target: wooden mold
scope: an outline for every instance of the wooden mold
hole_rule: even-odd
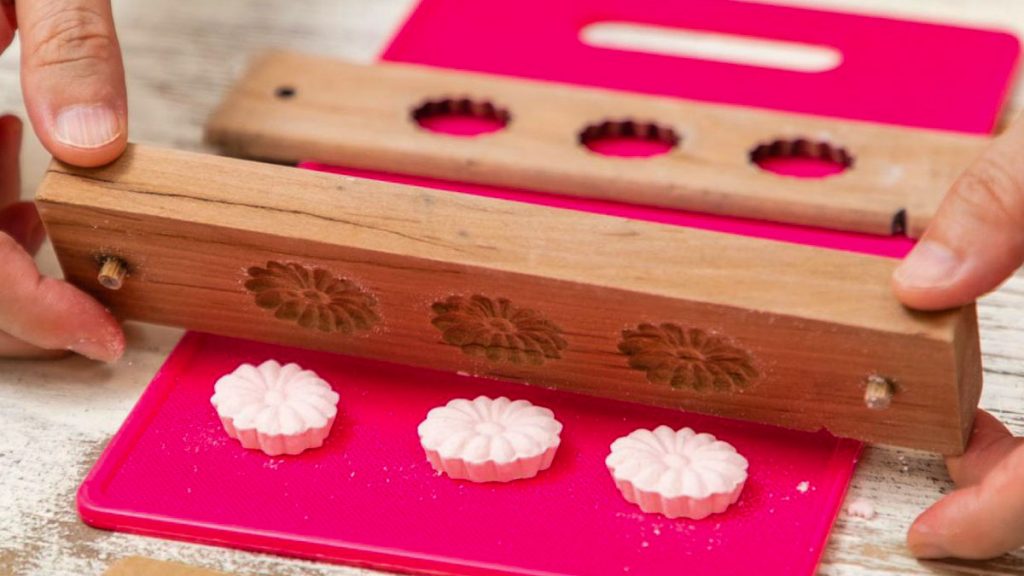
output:
[[[232,155],[283,162],[315,160],[338,165],[636,203],[886,235],[902,231],[915,238],[922,233],[946,190],[979,152],[986,138],[702,103],[394,63],[360,66],[332,59],[288,53],[271,53],[256,61],[207,123],[207,140]],[[793,179],[761,170],[756,163],[775,156],[795,156],[823,158],[848,167],[842,174],[822,179]],[[471,138],[450,137],[423,129],[418,120],[444,113],[466,114],[495,121],[505,129]],[[657,141],[671,148],[666,154],[642,159],[601,156],[585,146],[591,139],[617,135]]]
[[[809,430],[826,428],[837,435],[953,454],[963,451],[980,392],[981,374],[974,306],[936,313],[911,312],[900,305],[888,288],[894,260],[312,172],[206,155],[131,146],[121,159],[105,168],[85,169],[53,163],[39,191],[37,203],[67,278],[106,304],[121,317],[221,334],[351,354]]]

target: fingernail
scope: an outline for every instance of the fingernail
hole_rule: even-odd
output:
[[[121,133],[120,121],[116,114],[108,107],[104,105],[74,105],[61,110],[55,121],[55,136],[60,143],[79,148],[99,148],[117,139]]]
[[[906,287],[933,287],[940,286],[950,283],[961,265],[961,261],[952,250],[937,242],[925,240],[918,244],[895,271],[894,276],[897,281]]]

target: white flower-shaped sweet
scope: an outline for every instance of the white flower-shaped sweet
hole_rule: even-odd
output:
[[[639,505],[644,512],[656,512],[671,517],[703,518],[712,513],[720,513],[737,500],[747,478],[748,461],[729,444],[705,433],[696,433],[688,427],[676,431],[664,425],[653,430],[640,429],[614,441],[606,463],[617,485],[627,500]]]
[[[269,455],[294,454],[322,445],[337,414],[338,394],[315,373],[292,363],[283,366],[274,360],[268,360],[257,367],[250,364],[243,364],[234,371],[220,378],[215,385],[215,392],[211,400],[229,436],[239,439],[244,447],[261,449]]]
[[[552,411],[523,400],[512,401],[504,397],[493,399],[481,396],[473,400],[455,399],[443,406],[432,409],[418,428],[419,437],[428,459],[436,470],[456,479],[465,479],[478,482],[497,481],[501,482],[531,477],[550,466],[560,441],[561,424],[554,417]]]

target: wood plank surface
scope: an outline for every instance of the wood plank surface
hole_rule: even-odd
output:
[[[924,230],[945,191],[985,145],[986,138],[704,103],[394,63],[359,66],[336,59],[276,51],[259,57],[228,94],[207,124],[207,141],[233,155],[292,163],[303,160],[493,185],[887,235],[897,228],[917,237]],[[453,137],[420,128],[413,115],[429,102],[436,108],[466,104],[485,117],[510,116],[504,130],[471,138]],[[853,163],[845,172],[828,178],[797,179],[761,170],[752,160],[759,146],[770,153],[820,155]],[[579,142],[583,135],[625,131],[641,132],[649,139],[678,143],[665,154],[647,158],[616,158],[594,153]]]
[[[47,362],[0,362],[0,575],[77,576],[101,574],[113,560],[132,553],[236,573],[281,576],[369,576],[378,572],[92,529],[79,522],[73,506],[75,489],[180,336],[180,330],[128,323],[129,346],[123,361],[111,368],[76,358]],[[305,0],[300,11],[294,2],[279,0],[146,0],[112,0],[128,72],[132,138],[145,142],[193,150],[202,150],[202,125],[253,56],[273,47],[309,51],[368,64],[387,41],[411,5],[411,0]],[[872,500],[879,515],[871,521],[840,514],[819,572],[825,576],[980,575],[1018,575],[1024,573],[1024,552],[982,562],[918,562],[908,555],[904,543],[906,527],[923,509],[953,487],[940,458],[928,453],[874,446],[865,452],[848,495]],[[1024,276],[1018,275],[978,305],[986,383],[981,403],[1019,434],[1024,433],[1024,409],[1020,392],[1024,383]],[[961,0],[784,0],[795,5],[1008,29],[1024,35],[1024,4],[1017,0],[990,0],[968,3]],[[0,107],[25,117],[18,80],[18,42],[0,56]],[[27,129],[23,186],[27,198],[34,192],[50,160]],[[49,274],[61,274],[52,251],[47,248],[40,257],[41,268]],[[1016,91],[1013,107],[1024,108],[1024,92]]]

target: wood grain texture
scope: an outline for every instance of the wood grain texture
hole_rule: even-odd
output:
[[[116,367],[106,367],[77,358],[46,362],[0,361],[0,541],[0,575],[71,576],[101,574],[113,559],[132,554],[178,561],[234,573],[286,576],[369,576],[378,572],[88,528],[78,520],[73,504],[76,487],[178,339],[181,331],[129,322],[127,355]],[[132,137],[150,143],[200,151],[203,124],[225,91],[242,75],[248,59],[274,45],[368,63],[386,42],[412,3],[408,0],[305,0],[301,10],[286,0],[112,0],[128,73]],[[916,515],[953,487],[940,458],[926,453],[879,446],[867,449],[854,477],[850,496],[871,498],[879,514],[872,522],[840,514],[818,573],[828,576],[979,575],[1015,576],[1024,573],[1024,552],[989,561],[920,563],[909,557],[904,544],[905,530]],[[1024,434],[1024,411],[1020,391],[1024,381],[1024,276],[1019,275],[978,304],[986,382],[981,403],[1019,434]],[[1024,3],[1014,0],[966,3],[962,0],[784,0],[819,9],[833,9],[1010,29],[1024,35]],[[18,80],[17,42],[0,57],[0,107],[24,115]],[[27,154],[23,155],[25,197],[31,197],[50,160],[27,129]],[[50,275],[61,274],[49,247],[40,254],[40,267]],[[1024,91],[1014,96],[1016,108],[1024,107]]]
[[[175,562],[165,562],[142,557],[129,557],[115,562],[102,576],[230,576],[226,573],[198,568]]]
[[[941,313],[913,313],[900,305],[888,288],[894,260],[319,173],[211,156],[133,146],[117,163],[100,169],[76,169],[55,162],[36,199],[67,278],[99,299],[122,317],[228,335],[372,357],[450,371],[461,371],[603,396],[813,430],[825,427],[837,435],[946,453],[962,452],[981,387],[974,306]],[[865,381],[873,374],[895,381],[898,391],[889,410],[869,410],[864,403]],[[119,291],[108,290],[97,281],[101,260],[114,255],[127,263],[128,275]]]
[[[924,230],[944,192],[982,148],[985,138],[767,111],[393,63],[360,66],[328,58],[276,51],[258,58],[229,93],[207,124],[207,140],[232,155],[286,162],[314,160],[340,165],[557,193],[888,235],[896,226],[915,236]],[[444,103],[446,98],[478,106],[481,113],[512,115],[504,130],[471,138],[453,137],[420,128],[413,115],[426,103]],[[817,179],[788,178],[758,169],[750,155],[789,149],[803,140],[808,148],[846,162],[851,155],[853,166],[837,176]],[[606,157],[579,144],[582,136],[621,126],[652,127],[650,138],[679,144],[666,154],[643,159]]]

